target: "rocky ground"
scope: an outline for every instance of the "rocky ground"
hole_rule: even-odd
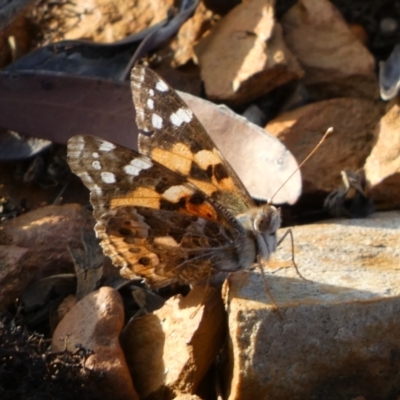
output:
[[[0,4],[0,163],[0,398],[165,399],[395,399],[400,396],[398,318],[399,302],[400,154],[398,83],[400,78],[400,2],[304,0],[282,1],[250,0],[242,3],[218,1],[190,2],[180,9],[170,1],[101,1],[49,2],[42,0]],[[67,168],[65,144],[72,134],[91,133],[137,150],[137,134],[127,72],[137,60],[158,72],[187,102],[258,203],[271,199],[281,206],[284,227],[277,232],[281,238],[290,227],[295,241],[286,236],[265,270],[267,288],[259,269],[231,274],[221,286],[171,287],[154,290],[140,281],[125,281],[102,253],[94,235],[94,222],[86,188]],[[301,169],[295,170],[332,126],[333,131]],[[160,30],[141,33],[170,16]],[[89,42],[109,43],[109,47],[90,47]],[[133,47],[117,42],[129,37]],[[58,47],[53,44],[61,40],[71,41]]]

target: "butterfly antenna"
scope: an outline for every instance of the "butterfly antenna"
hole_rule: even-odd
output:
[[[329,127],[319,142],[309,154],[290,175],[283,183],[274,194],[268,202],[269,206],[270,204],[271,206],[273,199],[277,194],[286,184],[293,176],[314,154],[333,131],[333,127]]]

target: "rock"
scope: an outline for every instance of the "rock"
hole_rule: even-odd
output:
[[[71,4],[63,3],[56,7],[47,10],[46,19],[44,17],[40,18],[40,9],[35,8],[34,19],[43,31],[49,43],[63,39],[80,39],[84,38],[96,42],[103,42],[110,43],[141,31],[151,25],[153,25],[163,20],[167,17],[169,7],[174,3],[170,0],[162,0],[155,2],[150,5],[146,2],[138,2],[135,0],[127,0],[121,1],[117,0],[112,3],[106,0],[93,0],[89,2],[82,0],[78,0]],[[51,21],[53,30],[48,29]]]
[[[3,245],[5,241],[12,244],[30,249],[27,255],[26,263],[30,267],[35,267],[39,270],[41,275],[45,275],[47,270],[51,270],[52,273],[59,272],[64,272],[62,270],[72,266],[71,256],[68,250],[69,245],[77,245],[81,244],[83,232],[93,233],[94,221],[91,212],[77,204],[69,204],[67,205],[52,205],[43,207],[23,214],[18,217],[5,221],[0,228],[0,241]]]
[[[354,36],[366,47],[369,41],[369,37],[368,34],[362,25],[355,23],[349,24],[349,29]]]
[[[324,223],[292,228],[295,242],[295,256],[300,272],[311,281],[300,280],[291,262],[292,250],[290,240],[285,240],[274,255],[266,272],[269,288],[277,303],[282,319],[278,315],[264,287],[258,271],[232,274],[225,288],[225,300],[229,315],[229,347],[225,366],[227,375],[233,377],[227,391],[227,399],[253,399],[267,398],[271,400],[289,399],[293,400],[330,398],[349,399],[365,394],[366,398],[390,398],[393,388],[399,387],[400,379],[398,374],[400,360],[395,356],[399,351],[400,276],[397,271],[400,260],[399,240],[400,212],[375,213],[366,219],[352,220],[335,220]]]
[[[284,144],[294,155],[300,164],[317,144],[328,127],[333,127],[334,131],[306,164],[302,167],[303,187],[303,193],[310,193],[322,190],[328,192],[334,190],[341,182],[340,172],[345,169],[356,171],[362,167],[373,146],[376,137],[375,128],[382,114],[382,105],[367,99],[353,98],[339,98],[310,104],[282,114],[268,123],[265,129],[281,140]]]
[[[249,102],[283,84],[301,78],[303,72],[297,61],[290,52],[283,41],[281,26],[275,21],[274,14],[273,0],[249,0],[235,7],[212,29],[211,33],[203,38],[195,48],[201,70],[201,76],[204,82],[207,95],[211,100],[220,101],[235,105]]]
[[[388,107],[388,111],[382,118],[376,129],[377,140],[370,154],[365,163],[364,169],[369,186],[369,194],[374,201],[377,209],[399,208],[400,204],[400,138],[399,134],[400,126],[400,101],[397,97]]]
[[[165,395],[193,394],[219,352],[224,337],[226,320],[219,290],[209,287],[206,299],[203,286],[199,286],[192,289],[186,297],[176,296],[168,300],[164,307],[152,314],[148,314],[142,317],[132,319],[124,329],[121,339],[135,386],[141,399],[155,399],[172,398]]]
[[[3,252],[7,250],[10,254],[4,255],[7,268],[3,270],[4,276],[0,276],[0,285],[8,290],[2,290],[4,304],[11,304],[15,299],[15,294],[20,294],[28,284],[43,277],[55,274],[74,271],[70,252],[67,246],[76,244],[81,245],[82,235],[85,231],[93,235],[94,220],[90,212],[78,204],[70,204],[61,206],[52,205],[40,208],[4,222],[0,225],[0,245],[9,245],[8,249],[3,246]],[[19,263],[12,262],[16,255]],[[25,249],[22,253],[18,248]]]
[[[161,63],[157,67],[169,66],[167,67],[177,68],[192,60],[195,56],[194,47],[206,28],[212,25],[213,13],[204,6],[203,2],[200,2],[192,18],[191,18],[183,24],[176,36],[172,39],[168,45],[157,51],[157,55],[160,59]]]
[[[315,98],[322,99],[332,97],[364,97],[375,99],[379,98],[379,90],[375,73],[375,62],[373,57],[364,46],[352,32],[341,15],[331,2],[327,0],[300,0],[282,17],[281,21],[284,33],[284,39],[288,47],[297,58],[305,71],[304,81],[310,92]]]
[[[28,249],[12,245],[0,245],[0,284],[1,288],[0,295],[0,311],[4,311],[8,306],[14,302],[20,294],[23,288],[29,284],[30,280],[30,276],[22,268],[25,256],[28,251]]]
[[[121,399],[139,399],[133,386],[125,358],[119,343],[119,336],[124,323],[124,314],[122,300],[118,292],[110,287],[102,287],[97,292],[93,292],[77,303],[71,309],[61,321],[54,332],[51,347],[52,352],[64,351],[65,346],[70,351],[74,351],[78,344],[87,349],[91,349],[95,352],[88,357],[85,364],[86,368],[92,369],[102,377],[97,384],[99,398],[112,399],[116,400]]]

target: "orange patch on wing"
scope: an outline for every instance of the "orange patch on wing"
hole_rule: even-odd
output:
[[[198,183],[193,180],[190,180],[204,192],[210,196],[217,189],[237,193],[236,187],[232,179],[228,177],[218,181],[213,175],[212,177],[212,184],[202,184],[207,186],[201,187],[202,183]],[[194,159],[195,161],[201,169],[206,170],[210,167],[214,167],[219,164],[224,164],[218,152],[215,148],[213,151],[207,150],[202,150],[195,154]],[[214,185],[214,190],[210,190],[212,185]]]
[[[130,192],[127,196],[116,198],[110,199],[110,209],[125,206],[140,206],[158,209],[160,208],[160,194],[155,191],[155,190],[143,187],[140,187]]]
[[[158,148],[154,148],[151,154],[151,158],[171,170],[175,172],[179,172],[183,175],[188,175],[190,171],[192,163],[193,155],[190,151],[188,147],[181,143],[176,143],[172,149],[168,151]]]
[[[237,193],[238,191],[233,181],[230,177],[225,178],[219,181],[217,181],[213,176],[213,182],[217,188],[222,189],[220,190],[227,191]]]
[[[191,201],[186,201],[186,207],[184,211],[185,211],[190,214],[191,214],[207,219],[216,221],[217,219],[217,214],[214,208],[209,203],[205,202],[204,202],[200,204],[193,204],[189,202]]]
[[[188,177],[188,181],[190,182],[203,192],[209,196],[213,196],[212,195],[217,189],[216,185],[215,185],[211,183],[199,180],[198,180]]]

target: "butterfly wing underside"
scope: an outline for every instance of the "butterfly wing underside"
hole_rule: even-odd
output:
[[[240,223],[214,201],[185,178],[144,155],[92,136],[80,135],[70,139],[68,145],[68,161],[72,171],[80,177],[91,193],[90,197],[97,223],[95,229],[104,251],[112,260],[115,265],[121,267],[121,273],[125,278],[143,277],[154,287],[161,287],[173,282],[190,283],[206,280],[210,274],[214,274],[220,270],[232,271],[241,268],[255,257],[254,244],[246,235]]]

